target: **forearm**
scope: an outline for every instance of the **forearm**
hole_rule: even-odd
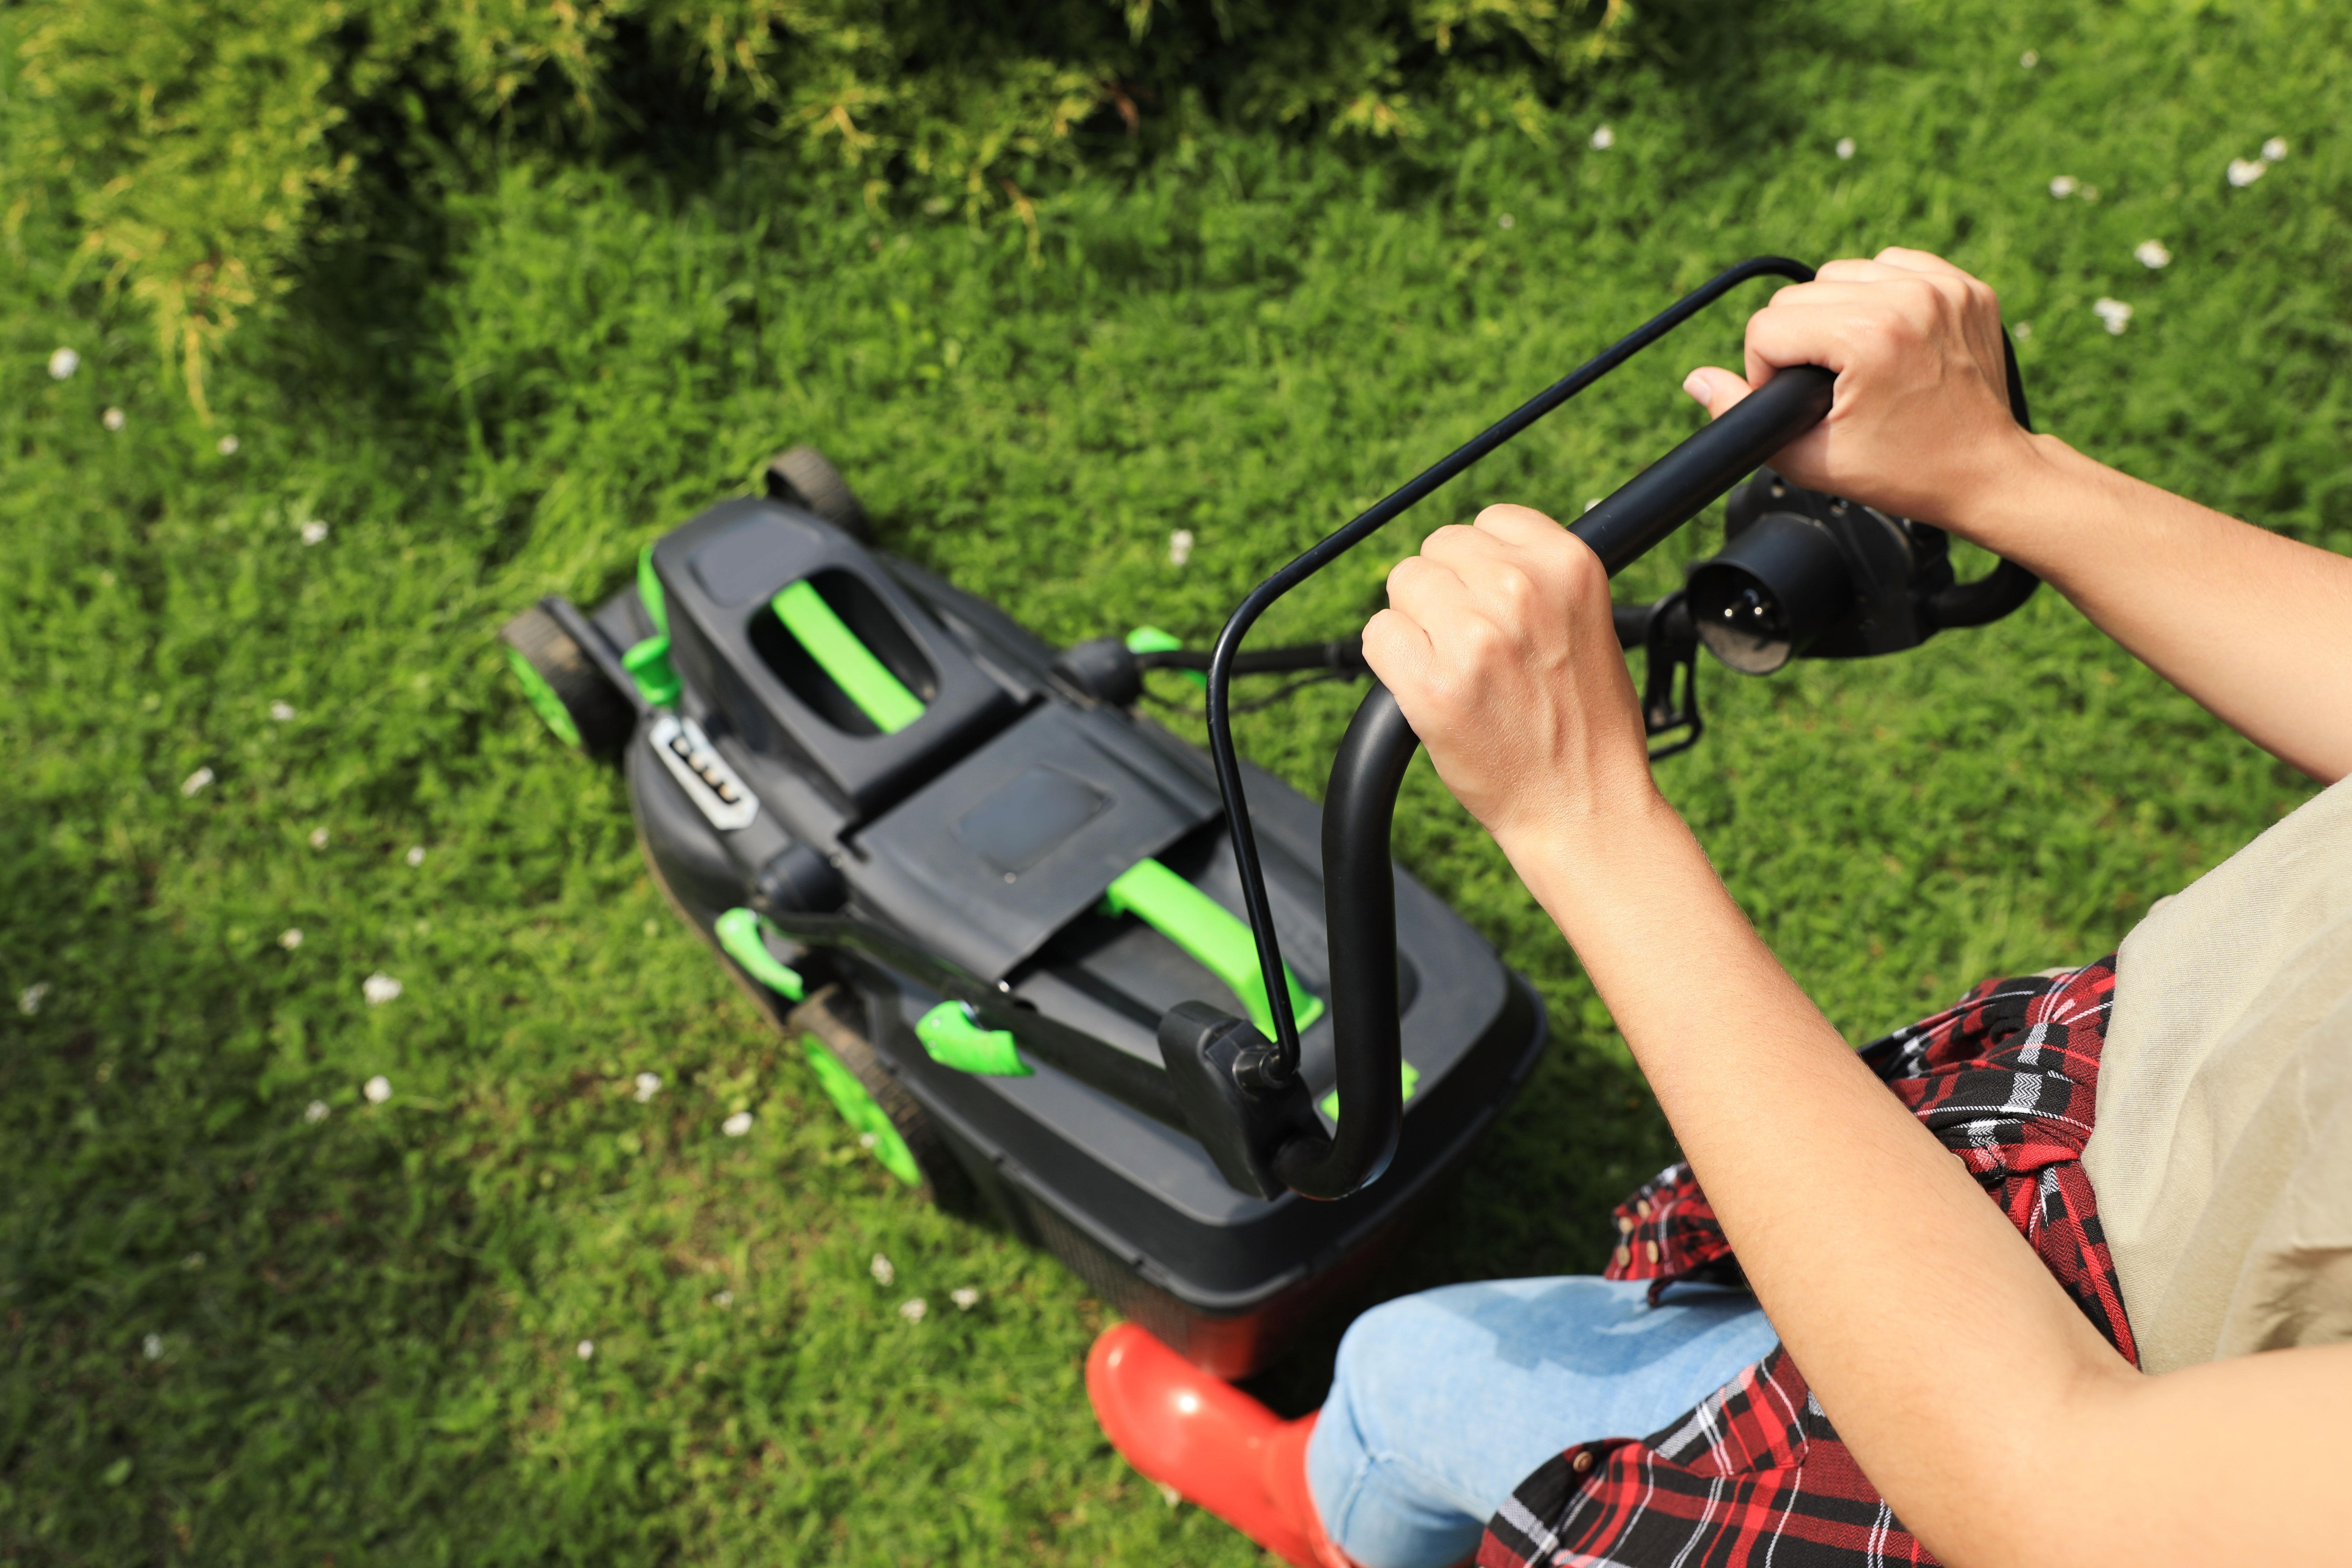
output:
[[[2306,1505],[2339,1468],[2341,1412],[2352,1400],[2352,1352],[2294,1351],[2159,1378],[2141,1377],[2105,1342],[1961,1163],[1855,1057],[1758,939],[1652,781],[1638,704],[1612,630],[1606,574],[1590,550],[1540,514],[1498,505],[1468,527],[1440,528],[1389,575],[1390,605],[1366,626],[1365,657],[1398,700],[1449,788],[1491,833],[1572,944],[1641,1064],[1769,1314],[1859,1463],[1909,1529],[1954,1568],[2328,1562],[2327,1514]],[[1948,526],[2038,571],[2123,644],[2262,745],[2327,778],[2352,767],[2352,563],[2280,540],[2127,479],[2017,426],[2008,412],[1997,300],[1982,283],[1924,253],[1887,251],[1874,262],[1835,261],[1749,321],[1747,380],[1724,371],[1694,372],[1688,390],[1718,416],[1779,366],[1824,364],[1840,377],[1831,416],[1774,458],[1794,482]]]
[[[2022,1568],[2042,1561],[2035,1510],[1984,1506],[2037,1488],[2058,1444],[2102,1384],[2139,1381],[2090,1326],[1979,1184],[1857,1058],[1755,935],[1685,827],[1661,802],[1642,823],[1504,844],[1520,874],[1570,938],[1650,1081],[1768,1313],[1857,1458],[1909,1527],[1953,1563]],[[2004,1419],[1989,1422],[1986,1391],[1998,1388]]]
[[[2130,652],[2252,742],[2326,783],[2352,773],[2352,560],[2270,533],[2108,468],[2050,437],[2039,437],[2021,462],[1968,500],[1948,521],[1958,531],[2034,570]]]
[[[1650,1080],[1767,1310],[1860,1464],[1910,1529],[1955,1568],[2043,1568],[2200,1563],[2251,1551],[2267,1563],[2327,1562],[2323,1513],[2294,1505],[2336,1470],[2340,1412],[2352,1402],[2352,1354],[2294,1352],[2155,1380],[2138,1375],[2105,1342],[1967,1171],[1856,1058],[1757,938],[1652,780],[1637,702],[1612,629],[1606,573],[1590,549],[1540,514],[1505,505],[1485,510],[1475,526],[1441,528],[1389,576],[1391,605],[1366,626],[1365,657],[1396,697],[1448,786],[1489,830],[1576,949]],[[2063,550],[2028,559],[2064,580]]]

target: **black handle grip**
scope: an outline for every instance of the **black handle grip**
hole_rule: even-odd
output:
[[[1573,522],[1570,530],[1596,551],[1612,576],[1653,548],[1699,510],[1828,414],[1833,396],[1835,374],[1815,366],[1796,366],[1780,370],[1760,388],[1685,440]]]

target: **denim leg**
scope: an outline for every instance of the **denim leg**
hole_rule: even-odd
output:
[[[1750,1295],[1730,1290],[1679,1288],[1654,1310],[1646,1304],[1647,1283],[1568,1277],[1462,1284],[1391,1301],[1358,1319],[1340,1343],[1333,1386],[1307,1449],[1308,1483],[1330,1538],[1366,1568],[1439,1568],[1467,1557],[1493,1512],[1528,1474],[1570,1446],[1611,1436],[1643,1436],[1664,1426],[1769,1352],[1778,1338]]]

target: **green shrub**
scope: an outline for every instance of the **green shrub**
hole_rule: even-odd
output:
[[[37,0],[9,13],[6,208],[14,227],[34,202],[56,203],[81,230],[88,261],[143,302],[201,413],[205,355],[239,321],[285,290],[320,234],[364,218],[371,173],[412,168],[411,141],[479,147],[519,136],[593,149],[680,110],[720,114],[866,184],[869,200],[903,195],[935,212],[1009,212],[1034,229],[1035,185],[1089,156],[1135,159],[1204,115],[1342,135],[1413,139],[1446,114],[1514,121],[1531,132],[1592,64],[1623,44],[1624,0],[1370,0],[1307,8],[1251,0],[1074,0],[975,5],[955,0]]]

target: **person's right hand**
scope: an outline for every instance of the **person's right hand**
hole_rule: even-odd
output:
[[[1748,321],[1745,344],[1746,377],[1717,367],[1694,370],[1685,390],[1717,417],[1783,366],[1811,363],[1837,372],[1834,404],[1827,418],[1771,460],[1790,481],[1974,536],[1979,506],[2032,464],[2033,439],[2014,422],[2009,407],[1999,302],[1991,288],[1938,258],[1922,251],[1888,248],[1871,260],[1840,259],[1823,265],[1813,282],[1783,288]]]

